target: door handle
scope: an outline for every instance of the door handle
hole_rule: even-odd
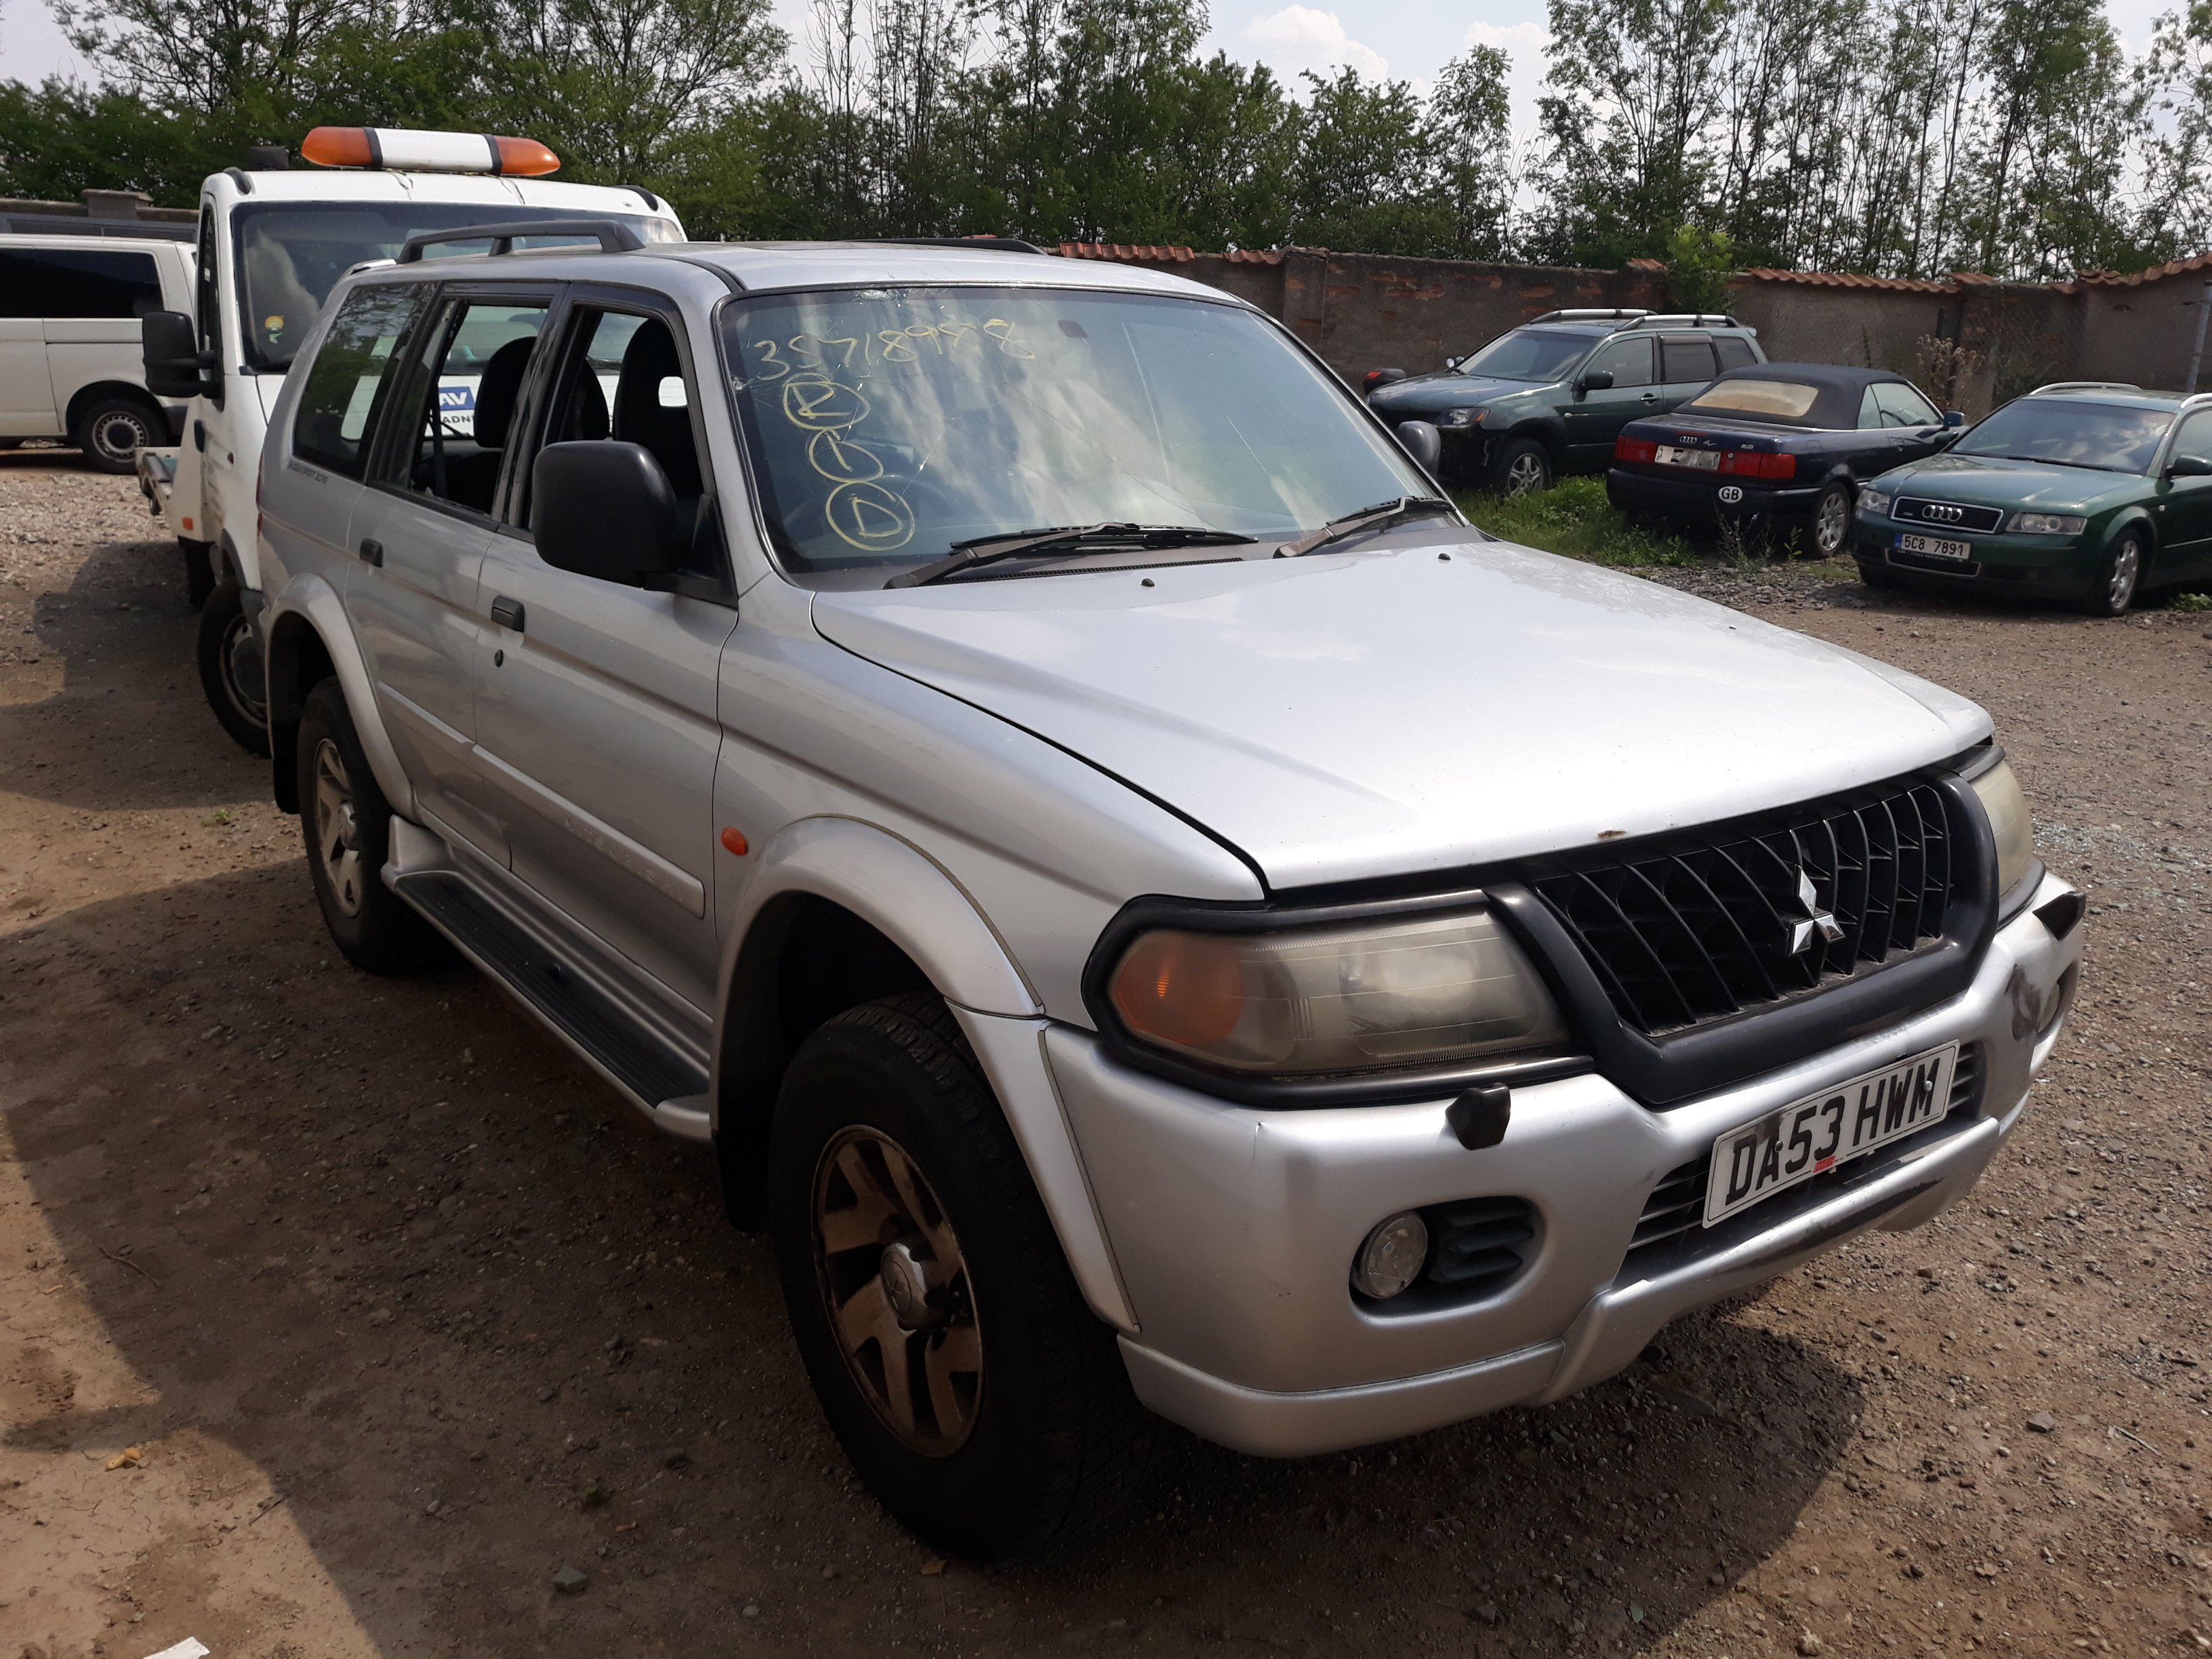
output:
[[[360,558],[365,562],[374,567],[381,568],[384,562],[384,549],[380,542],[374,538],[365,538],[360,543],[358,550]]]
[[[1658,401],[1657,394],[1648,392],[1641,395],[1640,401],[1646,404],[1655,403]]]
[[[495,599],[490,608],[490,619],[495,624],[507,628],[519,633],[525,630],[525,606],[520,601],[503,596]]]

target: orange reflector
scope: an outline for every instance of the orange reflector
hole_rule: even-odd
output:
[[[193,519],[190,516],[185,516],[182,520],[182,527],[190,532],[193,527]]]
[[[1133,1032],[1186,1048],[1217,1043],[1235,1030],[1244,1012],[1247,995],[1241,957],[1234,939],[1165,929],[1143,935],[1130,949],[1115,971],[1108,993],[1116,1011]]]
[[[749,845],[744,836],[734,828],[725,828],[720,833],[720,841],[723,847],[732,854],[741,857],[746,855],[749,850]]]
[[[500,136],[491,139],[498,157],[497,173],[505,175],[538,176],[556,172],[561,164],[554,152],[540,142],[526,138]]]
[[[300,151],[303,159],[319,166],[367,167],[377,165],[378,158],[367,128],[321,126],[312,131],[302,142]]]

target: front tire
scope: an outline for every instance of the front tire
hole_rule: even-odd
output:
[[[1880,558],[1861,557],[1857,562],[1858,574],[1863,584],[1871,589],[1895,590],[1905,586],[1899,577]]]
[[[98,399],[82,412],[71,435],[89,467],[107,474],[127,474],[135,471],[137,450],[166,441],[166,422],[156,410],[134,398],[118,395]]]
[[[198,611],[204,607],[217,585],[213,545],[208,542],[179,537],[178,542],[185,571],[186,597],[191,608]]]
[[[1550,489],[1554,480],[1551,453],[1542,442],[1528,437],[1509,440],[1500,448],[1492,465],[1491,485],[1497,495],[1510,497]]]
[[[271,753],[267,725],[265,669],[253,619],[245,613],[240,590],[234,581],[223,581],[212,589],[202,609],[197,643],[198,668],[205,696],[220,725],[249,754],[265,757]]]
[[[370,768],[338,683],[325,678],[311,690],[301,709],[295,755],[302,828],[312,884],[330,935],[341,951],[356,966],[378,974],[405,973],[436,964],[447,954],[441,937],[385,884],[380,874],[388,855],[392,813]]]
[[[2139,590],[2145,556],[2141,532],[2131,530],[2121,533],[2101,567],[2095,584],[2080,603],[2081,609],[2089,615],[2110,618],[2124,616],[2132,605]]]
[[[1032,1552],[1114,1513],[1142,1486],[1156,1424],[1134,1399],[1112,1334],[1085,1305],[1007,1124],[957,1022],[935,994],[909,992],[845,1011],[817,1029],[798,1049],[782,1085],[769,1150],[769,1226],[794,1337],[829,1422],[857,1471],[893,1516],[938,1547],[980,1559]]]

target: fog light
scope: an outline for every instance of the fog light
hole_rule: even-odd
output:
[[[1388,1300],[1405,1291],[1419,1277],[1428,1255],[1429,1237],[1427,1226],[1419,1212],[1408,1211],[1387,1218],[1370,1232],[1356,1256],[1352,1279],[1354,1289],[1374,1300]]]

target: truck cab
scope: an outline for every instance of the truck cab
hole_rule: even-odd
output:
[[[564,184],[542,177],[560,165],[551,150],[533,140],[384,129],[315,129],[301,145],[310,169],[293,170],[282,149],[256,150],[253,167],[228,168],[204,181],[196,234],[197,269],[190,312],[162,312],[145,319],[147,382],[159,396],[186,400],[178,447],[141,451],[140,485],[179,544],[190,595],[203,611],[197,647],[200,679],[217,721],[249,753],[268,753],[263,665],[256,625],[264,586],[255,549],[256,480],[267,420],[285,374],[335,282],[358,264],[397,258],[410,238],[462,232],[478,225],[592,217],[629,226],[641,242],[681,241],[684,233],[674,211],[649,190]],[[484,239],[459,237],[425,250],[432,258],[482,252]],[[454,413],[465,413],[473,400],[465,382],[449,389]],[[556,234],[523,242],[552,246],[577,239]]]

